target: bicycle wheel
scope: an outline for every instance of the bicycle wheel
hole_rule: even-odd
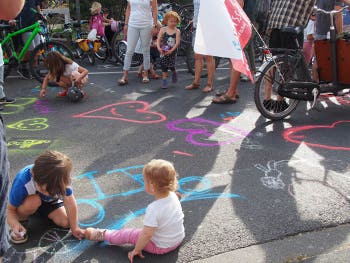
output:
[[[12,56],[12,52],[11,48],[7,45],[3,45],[5,46],[2,46],[3,51],[4,69],[4,79],[10,74],[13,62],[11,58]]]
[[[35,48],[32,53],[29,61],[29,65],[33,76],[41,83],[42,83],[44,78],[48,72],[48,70],[44,62],[47,55],[50,51],[56,51],[60,53],[69,58],[74,59],[73,54],[71,50],[64,44],[60,42],[54,41],[50,41],[48,42],[42,43],[35,47]]]
[[[181,19],[180,31],[181,33],[181,41],[182,41],[187,44],[192,44],[192,29],[191,20],[193,16],[194,10],[194,8],[192,4],[188,5],[186,5],[181,7],[178,12],[179,15]]]
[[[195,64],[194,53],[193,49],[191,45],[188,45],[188,47],[186,47],[185,53],[186,59],[186,63],[188,70],[188,72],[192,74],[193,76],[195,73]],[[203,68],[201,76],[201,78],[207,77],[208,74],[206,68],[206,63],[204,58],[203,61]],[[215,69],[217,68],[220,62],[220,57],[214,57],[215,65]]]
[[[118,61],[123,65],[124,65],[124,61],[127,49],[127,42],[123,40],[124,41],[119,41],[116,48],[116,55],[115,55]],[[135,52],[132,58],[131,64],[131,68],[132,67],[140,66],[141,65],[141,61],[137,58],[137,56]]]
[[[106,39],[102,39],[104,40],[101,40],[101,45],[95,53],[94,52],[95,57],[99,59],[100,60],[106,61],[105,60],[107,59],[108,55],[108,45],[107,47]]]
[[[112,50],[112,55],[116,58],[117,62],[123,63],[123,57],[121,57],[118,45],[120,41],[124,40],[123,31],[122,27],[121,29],[114,33],[112,40],[111,48]],[[126,50],[126,48],[124,53],[125,55]]]
[[[281,56],[278,56],[271,60],[264,63],[259,71],[260,75],[255,84],[254,100],[257,108],[262,115],[267,118],[273,120],[279,120],[284,118],[291,114],[296,108],[299,102],[298,100],[283,98],[278,95],[278,89],[281,84],[286,83],[292,80],[302,80],[298,77],[295,60],[285,54]]]

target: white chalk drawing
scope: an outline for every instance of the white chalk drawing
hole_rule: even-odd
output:
[[[281,171],[277,169],[278,165],[282,162],[286,162],[285,160],[279,161],[277,162],[273,160],[269,160],[266,166],[261,165],[263,164],[258,164],[254,165],[257,169],[261,170],[264,174],[264,176],[260,178],[261,181],[264,186],[270,189],[275,189],[275,190],[279,189],[283,189],[285,187],[285,183],[281,180],[282,173]]]
[[[34,248],[24,250],[24,251],[17,250],[16,247],[12,247],[8,250],[3,258],[3,263],[20,262],[27,261],[28,259],[33,260],[29,262],[48,262],[48,258],[51,258],[50,262],[63,262],[62,259],[63,257],[65,262],[70,262],[68,258],[70,253],[75,249],[80,246],[83,241],[79,241],[73,236],[69,230],[65,229],[56,228],[52,228],[43,234],[38,243],[38,246]]]

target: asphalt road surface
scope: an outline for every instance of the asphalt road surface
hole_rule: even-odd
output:
[[[155,157],[172,161],[179,174],[179,189],[183,195],[182,204],[185,217],[186,238],[180,248],[166,255],[160,256],[145,253],[145,260],[136,258],[135,262],[188,262],[297,234],[347,223],[350,217],[350,183],[349,162],[350,138],[349,97],[324,97],[316,109],[307,111],[307,103],[302,103],[289,119],[278,122],[269,122],[257,112],[253,99],[253,84],[241,81],[239,88],[240,97],[236,104],[220,105],[210,104],[215,92],[206,95],[199,90],[186,91],[183,87],[192,82],[192,77],[180,64],[178,83],[165,90],[160,89],[161,81],[153,80],[148,84],[142,84],[134,72],[130,72],[129,85],[121,87],[116,84],[122,70],[120,66],[108,62],[89,67],[89,83],[85,89],[88,95],[81,103],[71,103],[63,98],[56,98],[57,88],[49,88],[46,99],[39,99],[38,83],[34,80],[22,80],[14,73],[6,82],[6,94],[17,99],[15,104],[6,106],[2,113],[7,126],[7,136],[12,179],[22,167],[33,162],[38,155],[48,149],[61,151],[70,156],[73,162],[73,186],[78,205],[81,226],[105,228],[142,227],[144,209],[153,200],[144,190],[141,174],[142,166]],[[41,218],[32,217],[28,226],[29,240],[26,244],[12,246],[2,262],[128,262],[127,252],[132,248],[113,246],[103,243],[76,240],[68,231],[58,228]],[[215,90],[227,88],[229,82],[227,65],[223,65],[215,74]],[[274,255],[265,250],[266,261],[274,262]],[[345,236],[337,235],[340,243]],[[207,79],[202,79],[203,87]]]

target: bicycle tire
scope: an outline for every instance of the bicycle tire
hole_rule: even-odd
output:
[[[6,77],[10,75],[11,70],[12,66],[11,62],[12,52],[11,48],[7,45],[3,45],[5,46],[2,46],[3,52],[3,59],[9,61],[6,63],[4,63],[4,79],[6,79]]]
[[[95,56],[96,54],[92,52],[88,52],[87,55],[88,63],[89,61],[90,65],[94,65],[95,63]]]
[[[127,49],[127,42],[125,41],[119,41],[116,48],[116,56],[119,62],[123,65],[124,65],[124,61]],[[135,52],[134,54],[131,61],[131,67],[136,67],[141,65],[141,61],[137,58],[137,56]]]
[[[47,41],[49,42],[42,43],[35,47],[30,57],[29,64],[32,74],[35,78],[36,79],[42,84],[43,80],[48,72],[48,70],[44,62],[48,52],[53,51],[57,51],[69,58],[74,59],[74,57],[72,51],[64,44],[60,42],[56,41]],[[50,86],[54,83],[49,83]]]
[[[118,50],[118,43],[123,40],[124,40],[123,32],[123,28],[120,29],[114,33],[112,40],[111,48],[112,50],[112,54],[114,58],[115,58],[117,62],[122,63],[123,63],[122,59],[119,57]]]
[[[185,53],[186,59],[186,63],[188,70],[188,72],[192,74],[193,75],[195,75],[195,64],[194,53],[193,49],[191,45],[188,45],[188,47],[186,47]],[[201,76],[201,78],[203,78],[207,77],[208,74],[206,70],[205,62],[204,60],[204,64]],[[221,58],[219,57],[214,56],[215,65],[215,69],[217,68],[220,62]]]
[[[281,102],[281,96],[279,96],[277,92],[278,88],[281,83],[285,83],[292,80],[301,80],[297,75],[297,71],[295,67],[295,61],[291,59],[291,56],[285,55],[276,56],[273,60],[268,61],[263,64],[258,72],[259,75],[255,83],[254,98],[255,103],[258,110],[263,116],[271,120],[279,120],[283,119],[291,114],[297,107],[299,101],[294,99],[284,98],[283,99],[286,103],[287,106],[281,107],[279,102]],[[271,83],[271,90],[265,87]],[[278,66],[279,70],[276,70]],[[281,73],[283,76],[282,78]]]
[[[178,13],[181,19],[180,29],[181,35],[181,41],[187,44],[192,44],[192,26],[190,26],[190,22],[192,19],[194,11],[194,8],[192,4],[188,4],[190,5],[185,5],[181,7],[178,11]]]

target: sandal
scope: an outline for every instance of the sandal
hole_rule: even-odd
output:
[[[191,84],[185,87],[186,90],[191,90],[200,88],[200,84],[194,83]]]
[[[233,99],[226,95],[221,95],[223,96],[213,98],[212,101],[212,103],[217,104],[231,104],[236,103],[236,99]]]
[[[127,79],[123,79],[123,78],[119,80],[118,81],[118,85],[122,86],[128,84],[128,80]]]
[[[28,237],[27,233],[19,233],[22,235],[19,235],[15,234],[11,229],[10,234],[10,241],[14,244],[22,244],[26,242],[27,242],[28,238]]]
[[[208,93],[212,91],[213,91],[213,87],[211,85],[207,84],[202,91],[204,93]]]
[[[144,76],[142,80],[142,83],[149,83],[150,81],[148,77],[146,76]]]
[[[161,77],[159,75],[155,73],[156,74],[151,74],[151,79],[158,79]]]
[[[227,92],[227,90],[218,90],[215,95],[215,96],[219,97],[226,94]],[[235,97],[237,99],[240,97],[237,93]]]

